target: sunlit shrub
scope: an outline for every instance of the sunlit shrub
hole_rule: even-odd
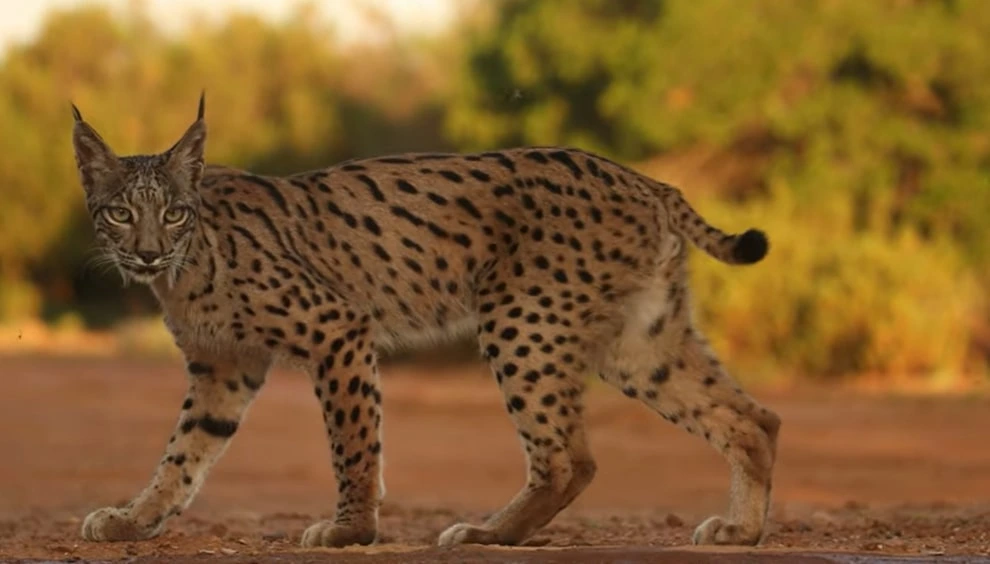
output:
[[[752,206],[744,213],[710,201],[700,205],[710,221],[723,227],[756,225],[768,231],[772,248],[764,262],[748,267],[729,267],[695,252],[692,261],[695,309],[701,325],[728,362],[749,367],[758,373],[785,367],[791,372],[777,377],[804,376],[825,378],[867,373],[883,374],[893,378],[929,377],[942,370],[958,374],[963,368],[974,319],[982,312],[982,292],[954,246],[939,241],[923,242],[908,230],[886,236],[878,231],[856,232],[850,228],[852,211],[837,198],[824,197],[818,209],[800,208],[785,194],[777,194],[772,204]]]

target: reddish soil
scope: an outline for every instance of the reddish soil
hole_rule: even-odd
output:
[[[771,526],[763,546],[754,550],[698,550],[687,547],[694,524],[725,506],[728,470],[716,452],[610,388],[590,388],[588,422],[600,472],[590,488],[526,547],[435,549],[438,532],[461,519],[476,521],[509,499],[524,480],[522,452],[495,386],[481,368],[438,371],[395,367],[384,369],[386,480],[389,494],[382,510],[381,542],[374,547],[340,550],[303,550],[296,547],[302,531],[310,523],[333,512],[335,489],[319,409],[302,374],[275,372],[226,454],[189,510],[159,538],[146,542],[93,544],[79,538],[80,519],[97,507],[122,502],[144,487],[174,423],[186,386],[179,362],[119,360],[0,358],[0,559],[273,562],[849,562],[937,560],[941,562],[990,561],[990,401],[986,398],[891,398],[832,392],[752,392],[783,417]]]

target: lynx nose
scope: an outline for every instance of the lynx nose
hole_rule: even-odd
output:
[[[150,265],[155,263],[161,256],[160,252],[152,251],[136,251],[137,256],[146,264]]]

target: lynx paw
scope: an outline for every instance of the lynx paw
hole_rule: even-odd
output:
[[[487,545],[496,544],[503,544],[498,538],[495,532],[487,529],[465,523],[460,523],[452,526],[447,529],[439,536],[438,543],[439,546],[452,546],[462,544],[483,544]]]
[[[84,521],[81,533],[84,539],[99,542],[144,540],[156,536],[159,531],[159,527],[148,527],[139,525],[129,514],[126,510],[112,507],[107,507],[95,511],[89,514]]]
[[[342,547],[350,545],[369,545],[375,541],[377,533],[374,527],[365,527],[350,525],[338,525],[331,521],[321,521],[307,528],[303,534],[301,541],[302,547]]]
[[[720,516],[714,516],[709,518],[697,527],[693,535],[693,544],[698,545],[755,545],[759,543],[761,536],[761,530],[747,530],[741,525],[730,523]]]

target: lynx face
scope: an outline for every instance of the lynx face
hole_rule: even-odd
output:
[[[206,132],[201,101],[199,117],[175,145],[163,153],[147,156],[117,157],[94,129],[84,121],[78,111],[73,107],[75,121],[73,141],[77,165],[98,240],[110,260],[116,265],[124,279],[148,283],[166,273],[172,283],[183,266],[186,253],[198,222],[200,198],[198,187],[203,168],[203,150]]]

